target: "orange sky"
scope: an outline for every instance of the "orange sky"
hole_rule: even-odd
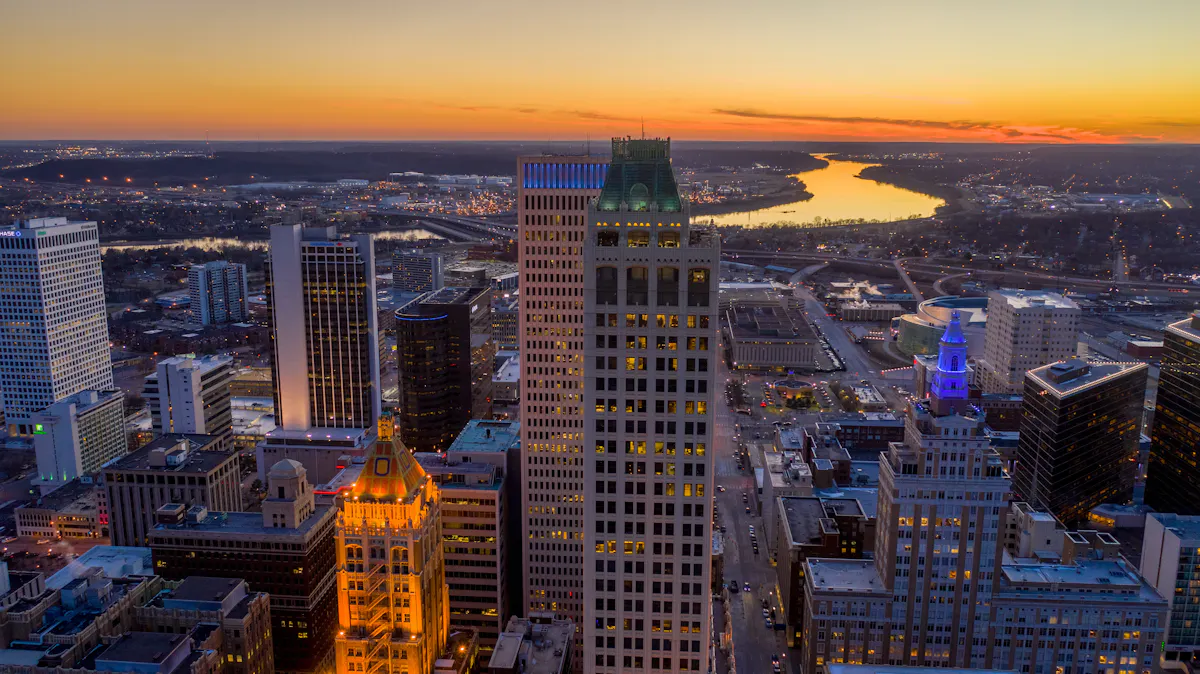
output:
[[[400,2],[396,0],[206,0],[202,2],[5,0],[0,6],[0,43],[6,66],[0,70],[0,138],[13,139],[238,139],[574,139],[636,133],[644,116],[648,133],[691,139],[1200,142],[1200,1],[1161,0],[1139,3],[1111,0],[1010,0],[1006,2],[777,0],[576,3],[546,0]]]

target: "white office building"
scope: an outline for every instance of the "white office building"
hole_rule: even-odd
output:
[[[984,393],[1020,394],[1023,390],[1025,372],[1076,355],[1081,310],[1075,302],[1057,293],[1027,290],[1001,289],[989,293],[988,311],[983,358],[977,367],[977,376]]]
[[[188,274],[189,303],[189,322],[200,326],[245,321],[249,318],[246,267],[242,264],[217,261],[199,265],[190,266]]]
[[[29,435],[29,416],[70,395],[85,390],[107,390],[113,387],[97,226],[95,222],[73,222],[63,218],[37,218],[0,228],[0,389],[10,433]]]
[[[583,384],[584,378],[583,243],[587,229],[587,201],[600,193],[608,161],[599,157],[537,156],[518,159],[518,248],[521,291],[517,335],[524,369],[520,405],[522,458],[520,511],[523,519],[523,585],[529,612],[548,611],[582,626],[584,585],[582,576],[583,476]],[[581,642],[577,637],[574,663],[581,660]]]
[[[67,397],[32,415],[30,419],[38,473],[36,482],[44,493],[59,487],[79,477],[93,474],[108,461],[123,456],[127,450],[124,413],[124,394],[118,390],[101,391],[85,390]]]
[[[1200,516],[1186,516],[1167,513],[1149,513],[1146,520],[1140,567],[1142,575],[1165,597],[1171,601],[1169,626],[1167,630],[1164,657],[1168,661],[1195,662],[1200,656]]]
[[[392,261],[392,286],[394,290],[409,293],[424,293],[439,290],[444,286],[444,260],[441,253],[417,251],[394,251]]]
[[[583,464],[584,566],[583,668],[599,674],[633,671],[708,672],[710,667],[711,537],[714,432],[716,391],[719,236],[710,229],[691,226],[686,203],[679,194],[671,167],[669,141],[620,139],[613,141],[613,159],[600,196],[590,205],[584,251],[583,293],[585,325],[586,400],[583,435],[587,457]],[[546,481],[556,481],[556,463],[544,459],[534,467]]]
[[[156,372],[146,377],[142,394],[152,414],[152,428],[156,437],[165,434],[198,434],[214,436],[219,439],[218,449],[229,449],[232,438],[232,421],[230,385],[235,375],[232,356],[214,355],[197,358],[189,355],[165,359],[157,364]]]

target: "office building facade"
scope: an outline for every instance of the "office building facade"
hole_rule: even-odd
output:
[[[399,380],[398,428],[402,441],[414,452],[433,452],[446,450],[471,418],[490,418],[491,383],[496,347],[491,338],[490,289],[486,287],[446,287],[436,292],[428,293],[396,311],[396,346],[397,368],[402,375]]]
[[[1107,503],[1124,504],[1132,497],[1148,368],[1144,363],[1092,363],[1074,358],[1031,370],[1026,374],[1021,423],[1013,479],[1014,490],[1023,500],[1048,511],[1069,527],[1084,523],[1091,508]]]
[[[113,382],[97,226],[95,222],[75,222],[62,218],[39,218],[19,222],[0,229],[0,321],[0,393],[10,434],[29,435],[29,416],[72,394],[85,390],[112,390]]]
[[[38,470],[37,481],[43,491],[53,489],[77,478],[95,473],[107,462],[124,455],[127,449],[124,410],[124,395],[120,390],[93,391],[88,390],[71,395],[32,415],[31,425]]]
[[[711,588],[712,444],[716,393],[719,238],[714,230],[690,225],[687,206],[677,189],[671,165],[669,140],[614,139],[612,161],[600,196],[589,206],[587,236],[583,243],[586,387],[583,435],[589,452],[583,466],[584,578],[583,664],[588,672],[649,671],[708,671],[710,634],[709,607]],[[536,464],[543,480],[560,480],[549,462]]]
[[[198,358],[190,356],[173,357],[158,362],[156,372],[145,377],[143,396],[151,413],[153,433],[159,435],[175,433],[209,435],[219,438],[218,448],[227,449],[232,441],[232,418],[230,385],[236,374],[231,356],[213,355]]]
[[[148,544],[150,531],[155,528],[158,509],[167,504],[177,504],[185,508],[196,506],[218,511],[241,511],[239,460],[236,453],[216,449],[217,440],[211,436],[170,434],[160,437],[139,449],[105,466],[103,472],[110,517],[110,532],[113,546],[144,546]]]
[[[519,503],[520,442],[519,423],[509,421],[471,420],[445,453],[415,453],[422,467],[438,486],[442,517],[442,524],[451,626],[476,630],[479,637],[479,647],[485,659],[493,648],[508,619],[522,605],[520,532],[522,519],[514,504]]]
[[[249,317],[246,265],[221,261],[215,261],[200,265],[193,265],[188,269],[189,323],[201,326],[247,321]]]
[[[1200,528],[1200,517],[1192,515],[1183,516],[1170,513],[1151,513],[1147,516],[1141,552],[1140,572],[1156,589],[1158,593],[1170,601],[1170,620],[1166,633],[1164,657],[1167,661],[1192,662],[1200,658],[1200,582]]]
[[[373,428],[380,412],[379,361],[374,252],[371,235],[339,235],[334,227],[304,227],[297,225],[273,225],[267,287],[268,314],[272,332],[272,370],[277,424],[283,429],[300,431],[315,428]]]
[[[305,468],[296,461],[281,460],[268,471],[267,494],[260,513],[220,512],[185,508],[180,504],[169,504],[158,509],[156,526],[148,534],[156,573],[168,579],[181,580],[189,576],[235,576],[245,579],[252,591],[266,593],[270,598],[275,672],[302,674],[322,674],[334,670],[333,642],[338,623],[337,608],[335,533],[336,511],[331,504],[317,504]]]
[[[444,285],[444,261],[441,253],[420,251],[406,251],[398,250],[393,253],[392,262],[392,286],[395,291],[411,293],[425,293],[440,290]]]
[[[437,485],[441,506],[443,539],[450,626],[477,630],[479,638],[479,648],[486,656],[493,648],[508,617],[513,614],[510,576],[518,567],[511,564],[510,546],[518,543],[508,533],[509,511],[512,505],[508,498],[503,460],[499,466],[485,461],[464,461],[452,446],[445,454],[428,452],[413,454],[421,467]]]
[[[1189,318],[1169,325],[1165,331],[1155,407],[1150,460],[1145,491],[1145,504],[1158,511],[1200,516],[1200,499],[1194,486],[1200,483],[1200,313]]]
[[[1021,393],[1024,388],[1024,376],[1027,371],[1076,355],[1081,311],[1075,302],[1057,293],[1024,290],[1000,289],[989,294],[983,359],[978,364],[979,384],[984,393],[1009,394]]]
[[[1085,674],[1099,670],[1153,674],[1166,619],[1166,602],[1122,559],[1111,553],[1118,545],[1110,535],[1057,529],[1048,513],[1025,519],[1048,523],[1029,546],[1008,538],[1011,483],[1000,456],[988,446],[982,411],[968,403],[965,365],[966,344],[955,316],[946,329],[929,398],[911,405],[905,442],[892,444],[881,458],[877,532],[874,560],[809,559],[804,567],[805,605],[800,670],[814,673],[829,665],[879,665],[947,669],[996,669],[1033,674]],[[1033,548],[1034,557],[1023,557],[1022,546]]]
[[[608,158],[575,156],[532,156],[518,158],[518,259],[520,294],[518,333],[523,368],[520,407],[523,460],[520,510],[524,518],[522,538],[525,546],[522,584],[529,612],[549,611],[580,626],[583,618],[582,537],[584,505],[581,501],[584,456],[583,443],[584,320],[582,291],[584,277],[582,245],[586,237],[588,200],[598,196],[607,172]],[[577,638],[575,663],[581,663],[581,641]]]
[[[389,415],[380,419],[376,440],[359,475],[341,498],[337,523],[338,605],[340,627],[335,640],[336,667],[338,672],[360,671],[400,674],[431,671],[446,642],[449,628],[448,591],[446,585],[441,514],[437,485],[426,475],[407,448],[393,434],[393,422]]]

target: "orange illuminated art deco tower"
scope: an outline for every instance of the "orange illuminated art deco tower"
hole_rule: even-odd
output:
[[[343,495],[337,526],[339,572],[338,576],[339,630],[336,642],[337,671],[389,674],[423,674],[430,671],[444,646],[448,631],[449,615],[437,488],[393,432],[393,418],[387,413],[379,419],[378,438],[356,483]]]

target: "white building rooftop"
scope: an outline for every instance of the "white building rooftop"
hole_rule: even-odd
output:
[[[1001,297],[1011,306],[1017,309],[1028,308],[1036,306],[1043,306],[1047,308],[1068,309],[1079,309],[1078,303],[1060,294],[1038,290],[1011,289],[1007,288],[993,291],[995,295]]]
[[[872,592],[888,593],[875,568],[873,560],[863,560],[811,558],[805,564],[807,574],[816,590],[821,591]]]

